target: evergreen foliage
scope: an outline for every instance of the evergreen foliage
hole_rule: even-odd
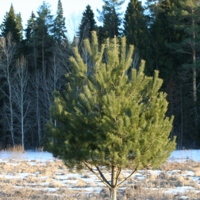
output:
[[[54,156],[64,160],[65,164],[70,168],[76,167],[80,169],[87,167],[106,185],[110,188],[112,199],[116,200],[116,189],[137,170],[150,167],[155,168],[161,165],[175,148],[175,140],[171,141],[168,137],[172,129],[172,125],[173,117],[166,117],[168,104],[165,93],[159,91],[163,81],[158,76],[158,71],[155,72],[153,77],[147,77],[144,73],[144,67],[145,63],[143,60],[138,70],[132,68],[130,74],[126,74],[132,63],[133,46],[129,46],[129,50],[127,53],[126,40],[124,37],[119,40],[115,37],[112,39],[107,39],[105,44],[99,47],[96,32],[92,32],[92,43],[85,39],[85,46],[91,58],[90,66],[85,63],[79,54],[77,46],[74,49],[74,57],[70,58],[72,72],[66,75],[68,80],[66,87],[63,93],[55,92],[56,97],[51,108],[51,118],[57,121],[57,125],[49,121],[47,125],[47,130],[50,138],[46,145],[47,150],[53,153]],[[133,169],[132,173],[122,181],[118,183],[118,180],[121,170],[126,168]],[[102,166],[111,171],[111,181],[107,180],[102,171]]]
[[[63,15],[63,9],[62,5],[61,0],[58,0],[57,13],[56,18],[55,16],[53,28],[54,39],[56,43],[61,44],[61,42],[67,39],[66,36],[66,32],[67,32],[65,24],[65,17]]]
[[[198,52],[200,52],[200,25],[199,27],[200,20],[199,16],[200,10],[199,0],[182,0],[177,7],[174,8],[173,16],[169,19],[174,20],[174,28],[177,30],[182,30],[184,33],[184,37],[179,43],[177,42],[171,42],[171,43],[170,47],[176,51],[185,54],[189,54],[190,56],[190,63],[186,63],[185,67],[188,67],[192,69],[193,76],[193,80],[194,82],[197,77],[197,68],[199,68],[198,64],[197,57]],[[196,83],[193,82],[193,101],[196,102],[197,100],[196,87]]]
[[[80,27],[79,25],[79,30],[77,35],[79,38],[79,45],[77,46],[80,46],[86,38],[90,38],[91,40],[91,31],[95,31],[96,29],[96,22],[94,18],[94,14],[92,10],[90,5],[87,5],[82,17]]]
[[[148,26],[149,26],[150,47],[148,56],[146,58],[148,68],[147,70],[148,74],[152,74],[154,69],[159,70],[161,78],[165,80],[166,85],[170,79],[175,77],[179,71],[181,64],[185,61],[185,57],[181,57],[181,55],[173,52],[169,48],[167,44],[171,43],[175,41],[180,42],[183,36],[183,32],[175,30],[173,28],[171,17],[174,10],[174,6],[177,5],[176,0],[165,0],[159,2],[161,3],[155,5],[151,4],[150,5],[152,12],[151,16],[153,16],[149,22]]]
[[[25,55],[29,64],[28,66],[30,74],[31,73],[33,73],[37,69],[37,65],[38,61],[37,62],[39,55],[38,43],[37,30],[38,26],[37,24],[37,20],[36,16],[34,12],[32,12],[30,17],[28,21],[27,22],[27,27],[25,30],[25,38],[26,38],[24,42],[25,42]]]
[[[113,38],[114,36],[118,37],[121,35],[121,31],[120,27],[121,23],[121,14],[119,11],[121,7],[125,0],[103,0],[104,4],[101,11],[98,10],[99,16],[99,21],[104,24],[99,28],[99,38],[100,42],[109,37],[109,38]]]
[[[193,124],[192,136],[196,142],[200,143],[199,130],[199,117],[197,113],[199,112],[198,93],[198,82],[197,84],[199,67],[200,61],[199,63],[198,55],[200,52],[200,20],[199,16],[200,10],[199,0],[183,0],[179,2],[178,6],[174,6],[173,14],[170,19],[173,21],[175,30],[183,31],[184,36],[180,42],[175,41],[168,45],[173,51],[178,52],[184,55],[188,60],[182,65],[184,69],[188,71],[188,74],[192,84],[190,89],[192,92],[190,107],[190,123]]]
[[[27,22],[27,27],[25,31],[25,34],[27,42],[28,42],[32,39],[30,38],[33,37],[37,24],[36,23],[36,17],[34,13],[35,12],[32,12],[30,17],[28,21]]]
[[[21,13],[17,13],[19,14],[16,14],[16,27],[19,31],[20,35],[20,41],[24,40],[23,39],[23,27],[22,22]]]
[[[139,53],[139,57],[145,60],[147,59],[149,52],[149,47],[150,43],[147,25],[147,18],[144,14],[144,9],[141,2],[137,0],[130,0],[124,18],[124,27],[123,32],[127,39],[127,43],[130,44],[134,44],[135,47],[137,52]]]
[[[37,16],[32,12],[30,19],[28,20],[27,27],[25,31],[26,38],[25,43],[26,52],[26,56],[31,60],[32,66],[30,66],[30,67],[31,72],[35,67],[34,71],[38,69],[43,70],[44,76],[46,76],[45,68],[46,68],[50,61],[53,49],[54,42],[53,37],[53,17],[50,10],[50,5],[44,2],[43,3],[43,4],[39,7],[37,12],[38,16]],[[55,32],[55,34],[54,33],[56,39],[57,37]]]
[[[43,3],[39,8],[37,12],[38,16],[36,19],[37,27],[35,33],[36,41],[37,41],[36,45],[38,50],[39,62],[41,67],[41,62],[42,64],[42,69],[44,74],[42,75],[46,76],[45,71],[46,65],[48,62],[50,58],[52,50],[53,42],[52,30],[53,26],[53,20],[52,22],[53,17],[51,14],[50,5],[44,2]]]
[[[4,20],[1,26],[1,35],[6,38],[9,32],[12,34],[12,38],[14,42],[19,43],[22,38],[22,32],[23,28],[21,22],[22,22],[21,17],[21,15],[19,14],[16,15],[14,9],[13,5],[11,3],[11,6],[9,12],[7,12],[4,18]]]

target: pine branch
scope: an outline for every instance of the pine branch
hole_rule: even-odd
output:
[[[111,188],[111,185],[110,184],[106,179],[98,167],[97,165],[96,167],[99,172],[100,176],[91,168],[93,167],[91,167],[85,162],[83,162],[86,167],[95,175],[96,175],[98,179],[99,179],[106,185],[110,188]]]
[[[116,186],[118,187],[120,186],[127,180],[137,171],[138,167],[138,165],[133,172],[127,177]]]
[[[121,172],[121,168],[118,168],[118,171],[116,177],[116,181],[114,187],[116,187],[118,182],[117,181]]]
[[[111,184],[107,181],[105,177],[102,173],[98,166],[96,166],[97,169],[99,173],[102,178],[107,184],[106,185],[110,188],[111,188]]]

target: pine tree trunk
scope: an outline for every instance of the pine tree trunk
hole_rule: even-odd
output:
[[[111,200],[117,200],[117,186],[116,188],[117,183],[117,179],[116,174],[117,176],[116,171],[116,166],[112,166],[111,177],[111,181],[110,196]]]
[[[197,103],[197,73],[196,58],[196,51],[197,50],[193,49],[193,70],[192,68],[193,74],[193,96],[194,112],[194,119],[195,137],[197,137],[198,133],[198,118]],[[193,37],[195,40],[195,35]]]
[[[196,41],[196,33],[197,32],[193,31],[193,41],[192,46],[193,46],[192,50],[193,64],[193,70],[192,68],[193,74],[193,100],[195,105],[196,105],[197,99],[197,86],[196,79],[197,75],[196,66],[197,68],[196,63],[196,44],[195,39]],[[192,23],[193,30],[195,30],[195,22],[193,18]]]
[[[183,123],[184,125],[183,116],[183,95],[182,84],[181,82],[180,91],[180,119],[181,117],[180,125],[180,149],[184,148],[183,147]]]
[[[193,72],[193,99],[195,105],[197,101],[197,89],[196,78],[197,74],[196,69],[196,58],[193,58],[193,62],[194,66],[192,70]]]
[[[39,77],[37,63],[37,58],[36,56],[37,54],[35,40],[34,42],[34,59],[35,75],[35,85],[36,89],[35,87],[36,99],[36,113],[37,123],[37,127],[38,143],[39,148],[41,144],[41,122],[39,102],[39,89],[40,85],[39,87],[40,82]]]
[[[111,188],[110,191],[110,199],[113,200],[117,200],[117,188],[115,187],[116,188]]]

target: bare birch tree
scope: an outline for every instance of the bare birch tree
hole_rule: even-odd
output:
[[[1,87],[1,91],[5,97],[4,110],[5,111],[4,115],[7,120],[5,120],[7,123],[9,133],[10,132],[12,140],[12,145],[15,145],[14,126],[14,118],[13,99],[13,87],[12,87],[14,83],[13,75],[15,68],[14,66],[16,53],[17,47],[16,49],[16,44],[12,42],[12,35],[13,34],[9,33],[6,38],[4,37],[0,39],[0,68],[1,76],[5,81]]]
[[[52,64],[48,70],[48,76],[46,80],[46,84],[47,88],[43,90],[43,91],[46,96],[46,98],[43,98],[43,104],[45,108],[46,112],[47,111],[49,111],[50,106],[52,105],[52,101],[51,100],[55,98],[54,93],[55,90],[60,91],[63,89],[62,88],[66,82],[66,78],[65,75],[70,72],[68,57],[69,59],[69,53],[64,46],[60,44],[61,45],[55,45],[53,53],[52,61],[51,62]],[[47,121],[51,120],[51,117],[48,112],[48,116],[47,114],[46,117],[46,119],[44,119],[45,123],[44,125],[46,126]],[[54,122],[55,126],[56,124],[56,119]]]
[[[27,68],[26,61],[24,57],[23,57],[17,61],[16,65],[15,82],[16,84],[13,85],[13,94],[15,106],[15,116],[17,121],[16,126],[21,137],[21,142],[22,148],[24,151],[25,139],[25,135],[30,127],[31,125],[30,121],[28,121],[28,115],[30,114],[31,108],[30,103],[31,105],[30,96],[28,93],[28,73]]]

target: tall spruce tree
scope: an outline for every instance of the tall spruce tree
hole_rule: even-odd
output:
[[[99,27],[99,34],[98,32],[100,43],[104,39],[110,37],[108,38],[113,38],[114,36],[119,37],[121,34],[120,26],[122,21],[121,17],[121,13],[118,11],[121,9],[121,5],[126,1],[124,0],[103,0],[104,4],[102,8],[102,11],[97,10],[99,14],[99,18],[98,18],[101,23],[103,23],[103,25]]]
[[[43,3],[39,8],[37,12],[38,16],[36,19],[37,24],[37,28],[35,34],[37,42],[37,45],[40,57],[39,58],[40,65],[43,72],[44,80],[45,82],[46,71],[47,73],[46,68],[51,57],[53,42],[53,37],[52,33],[53,25],[53,20],[52,22],[53,17],[51,14],[50,6],[48,3],[44,2]]]
[[[82,20],[81,18],[81,23],[79,27],[79,30],[77,35],[79,38],[79,46],[81,46],[82,45],[84,40],[87,38],[91,38],[91,31],[95,31],[96,29],[96,22],[94,18],[94,14],[92,10],[90,5],[88,5],[87,4],[86,9],[83,13]]]
[[[23,40],[23,29],[22,20],[21,13],[17,13],[19,14],[16,14],[16,27],[19,31],[20,36],[20,40]]]
[[[19,43],[22,38],[22,34],[23,26],[22,28],[20,14],[16,15],[14,9],[13,5],[11,3],[11,6],[9,12],[7,12],[4,18],[4,20],[1,26],[1,35],[6,38],[9,32],[10,33],[12,34],[12,39],[15,43]]]
[[[173,28],[172,20],[170,19],[172,14],[174,11],[174,6],[179,3],[175,0],[166,0],[162,1],[156,1],[155,4],[151,4],[151,11],[152,11],[148,26],[149,31],[150,47],[148,57],[146,57],[146,60],[148,68],[146,70],[151,75],[155,69],[159,70],[161,78],[164,79],[164,86],[172,78],[177,77],[178,72],[179,74],[181,64],[183,63],[185,58],[180,56],[180,54],[175,53],[170,50],[167,44],[170,43],[175,42],[179,43],[183,36],[183,32],[175,30]]]
[[[188,58],[185,54],[184,56],[177,52],[172,50],[173,48],[170,49],[168,43],[180,43],[184,36],[184,32],[173,28],[174,22],[171,17],[174,12],[174,8],[179,6],[180,1],[176,0],[161,0],[163,1],[148,0],[148,25],[150,48],[148,54],[146,58],[146,66],[145,71],[148,75],[152,75],[155,69],[159,71],[160,76],[164,81],[162,88],[162,90],[166,91],[168,94],[167,98],[169,102],[169,106],[168,115],[175,115],[175,119],[173,125],[173,130],[171,133],[171,137],[176,134],[178,137],[178,148],[182,148],[182,145],[186,145],[190,148],[193,146],[188,146],[191,141],[186,135],[187,133],[191,133],[191,129],[186,128],[186,124],[192,124],[190,120],[185,120],[189,118],[190,114],[188,112],[186,115],[186,107],[188,99],[187,89],[182,90],[182,88],[185,88],[187,84],[182,80],[186,80],[185,73],[181,66]],[[182,122],[184,117],[184,123]]]
[[[193,87],[193,101],[197,103],[197,85],[196,81],[197,77],[197,66],[198,68],[197,59],[197,55],[199,51],[200,53],[200,25],[199,27],[200,19],[199,15],[200,11],[200,7],[199,2],[198,0],[182,0],[179,5],[174,12],[173,18],[175,23],[175,29],[183,30],[185,34],[185,38],[179,43],[172,43],[171,49],[172,48],[173,48],[177,51],[184,54],[190,54],[191,56],[191,64],[187,64],[187,67],[190,67],[193,75],[192,77]]]
[[[37,12],[38,16],[36,19],[37,24],[36,35],[37,46],[38,56],[38,60],[37,58],[38,63],[37,65],[38,69],[35,74],[36,78],[35,80],[38,84],[36,90],[37,105],[38,109],[36,115],[38,115],[40,118],[37,123],[38,129],[38,142],[40,147],[42,140],[42,136],[44,132],[44,128],[46,123],[49,118],[49,113],[48,113],[50,98],[50,94],[47,81],[50,71],[50,69],[52,65],[53,45],[54,45],[53,40],[52,27],[53,29],[53,17],[51,14],[50,4],[43,2],[43,3],[39,8]],[[39,75],[38,71],[41,70]]]
[[[188,60],[184,63],[183,67],[190,72],[190,77],[192,85],[191,89],[192,91],[192,97],[191,99],[193,103],[190,103],[191,109],[190,107],[190,112],[193,120],[192,124],[193,130],[190,134],[195,142],[199,142],[199,136],[198,132],[199,124],[199,118],[198,89],[198,77],[199,65],[200,63],[198,59],[198,55],[200,52],[200,16],[199,18],[200,10],[200,5],[198,0],[183,0],[179,2],[179,5],[174,8],[173,16],[170,19],[174,22],[174,26],[175,30],[179,30],[184,32],[184,36],[180,42],[173,42],[169,45],[171,49],[175,51],[185,55]]]
[[[34,12],[32,11],[31,15],[28,21],[27,22],[27,27],[25,31],[25,34],[27,42],[28,42],[33,35],[34,35],[37,25],[36,20],[36,16]]]
[[[30,79],[30,83],[32,90],[31,94],[31,99],[33,100],[32,104],[35,108],[33,114],[32,112],[33,119],[35,122],[32,130],[38,133],[33,136],[34,144],[37,144],[37,146],[41,146],[42,138],[44,133],[44,129],[47,119],[49,119],[49,114],[48,109],[49,111],[50,94],[51,92],[47,81],[51,73],[52,67],[52,63],[54,47],[55,41],[53,37],[54,36],[53,29],[53,17],[51,14],[50,5],[44,1],[43,3],[39,8],[37,12],[37,16],[32,12],[30,19],[28,21],[28,25],[26,31],[25,30],[26,36],[26,42],[25,42],[27,62],[28,63],[29,73],[31,73]]]
[[[60,44],[67,39],[66,35],[67,29],[66,31],[65,21],[65,17],[63,15],[63,9],[61,0],[58,0],[57,10],[56,17],[54,20],[53,30],[52,31],[54,35],[54,41],[58,44]]]
[[[38,60],[40,52],[38,41],[37,30],[38,27],[35,13],[32,11],[31,15],[28,21],[27,22],[27,27],[25,30],[25,49],[24,53],[27,60],[29,73],[31,73],[33,76],[37,70],[39,65],[42,63],[38,61]]]
[[[42,95],[40,93],[41,90],[40,85],[40,77],[38,72],[39,70],[38,69],[42,62],[38,62],[39,54],[40,53],[41,54],[38,47],[38,38],[36,33],[37,31],[37,27],[38,27],[35,13],[32,11],[31,15],[28,21],[27,22],[27,27],[25,30],[25,56],[27,60],[27,65],[28,69],[29,79],[30,82],[28,83],[30,92],[29,94],[32,101],[31,104],[34,109],[30,115],[32,118],[32,123],[33,121],[31,128],[29,132],[31,136],[30,144],[31,143],[34,147],[38,144],[40,144],[41,132],[41,117],[40,104],[39,100]]]
[[[145,60],[147,59],[149,50],[149,41],[147,23],[147,18],[144,14],[144,9],[142,5],[141,1],[137,0],[130,0],[130,1],[127,8],[124,19],[124,27],[123,32],[127,39],[127,43],[130,44],[134,44],[135,47],[139,54],[139,57]]]
[[[57,126],[50,121],[47,126],[47,130],[50,138],[46,144],[48,151],[52,152],[54,156],[64,160],[65,164],[70,168],[76,167],[79,169],[86,167],[98,177],[104,184],[110,188],[112,200],[117,200],[117,188],[119,187],[138,170],[150,167],[154,168],[163,163],[175,148],[175,141],[168,138],[171,131],[173,118],[166,117],[166,113],[168,105],[165,93],[159,91],[163,81],[158,76],[158,71],[155,71],[154,77],[148,77],[144,75],[144,60],[142,62],[139,70],[131,69],[131,75],[127,77],[127,71],[130,67],[132,62],[133,46],[130,46],[128,53],[127,51],[125,38],[121,38],[120,43],[116,37],[112,39],[107,39],[107,43],[99,48],[97,37],[95,32],[93,32],[91,45],[88,39],[85,42],[86,48],[92,59],[91,66],[85,64],[78,51],[77,47],[73,48],[75,57],[70,58],[72,70],[67,76],[68,82],[63,93],[55,92],[56,97],[51,108],[51,118],[57,121]],[[119,181],[121,170],[127,168],[133,171],[123,180]],[[108,180],[103,171],[105,168],[111,172],[111,180]],[[103,60],[103,56],[107,58]]]

